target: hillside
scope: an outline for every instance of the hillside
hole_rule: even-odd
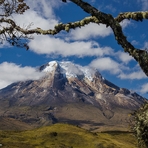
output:
[[[27,148],[77,148],[137,148],[136,144],[137,145],[135,137],[130,133],[113,132],[97,133],[92,133],[88,131],[75,126],[70,125],[66,124],[55,124],[55,125],[43,127],[29,131],[24,131],[20,132],[16,131],[0,131],[0,142],[3,146],[3,148]]]

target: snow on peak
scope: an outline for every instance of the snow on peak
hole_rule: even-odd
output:
[[[58,65],[59,64],[55,61],[52,61],[50,62],[45,65],[44,64],[43,72],[52,72]]]
[[[43,71],[44,72],[51,72],[56,69],[56,67],[60,66],[59,67],[60,69],[60,73],[61,73],[67,77],[68,78],[75,77],[80,78],[84,78],[84,77],[90,80],[91,81],[92,81],[94,76],[97,71],[96,69],[86,66],[84,66],[84,67],[77,64],[75,64],[69,61],[63,62],[52,61],[50,62],[44,66]]]
[[[83,72],[79,69],[78,65],[75,64],[71,62],[67,61],[68,62],[61,62],[59,63],[61,70],[62,73],[66,75],[66,77],[76,77],[84,75],[83,74]]]

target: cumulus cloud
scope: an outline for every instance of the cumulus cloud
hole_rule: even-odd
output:
[[[140,43],[138,41],[134,40],[133,39],[131,43],[134,45],[138,45]]]
[[[121,72],[120,66],[121,68],[120,64],[115,61],[109,57],[102,57],[104,58],[99,58],[94,60],[90,63],[90,67],[91,66],[98,69],[98,70],[103,71],[108,71],[113,74],[117,74]]]
[[[140,92],[143,93],[141,94],[148,93],[148,83],[144,84],[141,86]]]
[[[58,20],[59,21],[56,16],[54,10],[60,6],[62,2],[60,4],[59,0],[50,0],[50,2],[47,0],[36,0],[34,1],[26,0],[27,5],[31,8],[23,13],[23,15],[15,14],[14,14],[9,18],[12,19],[16,22],[17,26],[18,25],[22,27],[22,28],[29,29],[33,29],[38,27],[44,29],[53,29],[56,24],[58,24]],[[8,26],[9,25],[5,23],[1,23],[0,29],[6,26]],[[0,47],[1,49],[4,46],[8,46],[7,42],[4,42]]]
[[[116,54],[120,61],[121,61],[126,64],[130,62],[132,60],[134,60],[132,56],[131,56],[127,53],[119,51],[119,52],[116,53]]]
[[[123,79],[128,79],[132,80],[136,79],[138,80],[142,79],[146,79],[147,77],[144,73],[139,67],[140,66],[135,66],[132,68],[127,66],[126,59],[128,59],[123,53],[123,55],[120,53],[121,58],[120,56],[119,58],[122,62],[120,63],[114,60],[110,57],[101,57],[94,60],[89,64],[90,66],[95,68],[99,70],[100,71],[105,71],[109,72],[109,73],[117,76],[118,78]],[[129,60],[131,60],[130,58]]]
[[[138,80],[143,79],[147,78],[147,77],[143,72],[142,70],[139,71],[137,71],[129,73],[121,73],[118,77],[122,79],[132,79],[130,80],[136,79],[140,79]]]
[[[46,54],[50,55],[50,54],[66,56],[74,56],[72,55],[81,56],[95,56],[93,55],[101,56],[112,53],[112,49],[109,47],[100,47],[98,43],[91,41],[86,42],[82,41],[71,42],[67,42],[59,38],[57,38],[49,36],[40,36],[34,35],[34,40],[31,40],[29,44],[30,49],[39,54]],[[57,8],[61,5],[58,0],[51,0],[49,4],[48,0],[39,1],[41,0],[31,1],[27,0],[27,3],[30,7],[30,9],[24,13],[22,18],[22,15],[15,15],[14,18],[18,25],[22,26],[23,27],[27,27],[30,23],[34,23],[33,24],[30,28],[30,29],[40,27],[38,28],[47,29],[53,29],[54,27],[59,21],[56,17],[53,8]],[[101,24],[102,25],[99,25],[91,23],[91,24],[81,28],[81,31],[78,27],[76,30],[72,30],[68,35],[68,40],[79,40],[83,39],[83,40],[98,36],[103,37],[110,35],[112,32],[110,28],[106,28],[106,26]]]
[[[145,42],[144,45],[143,49],[148,49],[148,42]]]
[[[144,11],[148,9],[148,1],[146,0],[137,0],[138,3],[141,7],[143,11],[144,9]]]
[[[14,17],[17,24],[24,28],[28,28],[26,27],[30,26],[29,29],[35,28],[39,27],[43,29],[50,29],[54,28],[54,27],[58,22],[57,20],[53,19],[52,18],[48,20],[49,19],[46,19],[39,15],[36,11],[29,10],[27,11],[23,14],[23,18],[21,15],[15,15]],[[31,24],[33,25],[30,25]]]
[[[91,23],[87,25],[80,28],[76,28],[75,30],[71,30],[71,32],[69,34],[69,38],[73,40],[86,40],[98,37],[104,37],[108,36],[113,33],[111,28],[109,26],[107,29],[106,25],[102,24],[99,24],[99,25],[95,23]],[[131,24],[129,20],[124,20],[120,23],[123,28],[123,29],[127,27],[127,26]]]
[[[25,66],[26,67],[22,67],[13,63],[4,62],[0,64],[0,88],[6,87],[8,85],[14,82],[20,81],[27,80],[31,79],[32,80],[38,79],[43,76],[43,73],[36,71],[36,69],[31,67]]]
[[[87,56],[101,56],[111,54],[113,51],[113,49],[109,47],[100,47],[100,46],[97,42],[91,41],[85,42],[83,41],[67,42],[59,38],[55,38],[50,36],[37,36],[36,38],[29,43],[30,49],[39,54],[46,54],[50,55],[53,54],[65,56],[80,56],[78,57]]]
[[[132,23],[128,20],[123,20],[120,24],[122,27],[124,29]]]
[[[94,23],[91,23],[85,26],[80,28],[76,28],[76,29],[71,31],[69,35],[70,37],[70,39],[77,40],[85,40],[97,37],[105,37],[111,34],[112,32],[111,28],[110,27],[106,28],[106,26],[102,24],[99,25]]]
[[[22,15],[15,14],[14,13],[13,18],[17,23],[17,24],[24,28],[29,25],[32,24],[29,29],[38,27],[44,29],[53,29],[56,24],[58,23],[58,19],[56,17],[54,12],[54,8],[56,8],[60,6],[60,4],[58,0],[50,0],[50,2],[47,0],[36,0],[34,1],[26,0],[26,3],[29,5],[30,9],[25,12],[22,18]]]
[[[85,27],[78,28],[74,30],[71,30],[69,34],[68,35],[68,40],[73,41],[71,40],[76,40],[76,42],[67,42],[61,39],[56,38],[48,36],[41,37],[41,36],[34,35],[34,40],[31,40],[29,44],[30,49],[39,54],[55,54],[65,56],[74,56],[72,55],[81,56],[95,56],[93,55],[100,56],[107,55],[111,53],[112,49],[109,47],[100,47],[98,43],[91,41],[84,42],[79,40],[86,40],[98,37],[105,37],[113,33],[110,27],[106,28],[106,26],[102,24],[98,25],[99,24],[90,23],[90,24],[85,26]],[[14,17],[17,23],[18,24],[23,27],[24,25],[24,27],[30,24],[30,23],[34,23],[33,24],[30,28],[35,28],[39,27],[43,29],[53,29],[54,27],[59,21],[56,17],[54,13],[54,8],[59,8],[60,4],[58,0],[50,0],[50,4],[48,0],[39,1],[41,0],[31,1],[27,0],[27,2],[30,7],[30,9],[24,13],[22,18],[22,15],[15,15]],[[123,26],[125,26],[129,23],[123,21]]]
[[[50,0],[50,3],[48,0],[44,0],[40,1],[42,0],[34,0],[36,1],[31,0],[33,1],[27,0],[26,1],[29,6],[31,10],[36,11],[39,15],[44,17],[47,18],[55,18],[55,15],[53,11],[54,8],[58,8],[59,7],[61,3],[60,4],[59,0]]]

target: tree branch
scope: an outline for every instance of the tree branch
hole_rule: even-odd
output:
[[[114,19],[119,22],[120,22],[124,20],[125,19],[131,20],[130,19],[137,21],[143,21],[143,19],[148,19],[148,11],[140,11],[138,12],[129,12],[121,13]]]
[[[118,44],[119,44],[123,47],[124,51],[129,53],[139,64],[142,69],[147,76],[148,76],[148,55],[147,51],[143,50],[137,49],[129,42],[127,41],[126,36],[124,36],[121,25],[118,23],[124,19],[126,19],[130,18],[139,21],[137,20],[147,19],[148,12],[143,13],[143,12],[134,13],[128,12],[130,13],[124,13],[119,15],[118,18],[114,19],[112,15],[104,13],[91,6],[91,5],[87,3],[82,1],[83,0],[69,0],[74,3],[80,7],[86,12],[97,18],[102,24],[106,24],[107,28],[109,26],[111,27],[113,31]]]
[[[148,19],[148,11],[144,12],[132,12],[120,13],[115,19],[111,14],[107,14],[98,10],[94,7],[87,3],[81,0],[69,0],[74,3],[83,9],[83,10],[91,15],[90,17],[87,17],[81,20],[76,22],[72,22],[64,24],[61,23],[56,25],[54,29],[44,30],[40,28],[32,29],[26,29],[22,28],[16,24],[13,20],[4,18],[4,17],[0,19],[0,23],[6,22],[9,26],[10,27],[3,27],[0,31],[0,35],[7,38],[5,39],[12,43],[12,45],[17,45],[18,47],[17,41],[20,41],[22,37],[23,38],[27,38],[27,35],[34,34],[53,35],[57,34],[61,31],[64,30],[68,32],[69,32],[70,29],[74,29],[78,27],[84,26],[90,23],[105,24],[107,28],[108,27],[110,26],[112,28],[115,38],[117,41],[117,43],[121,45],[125,52],[127,52],[138,62],[142,69],[148,77],[148,54],[146,50],[141,50],[134,47],[127,39],[122,30],[122,28],[120,24],[119,23],[125,19],[132,19],[137,21],[141,21],[144,19]],[[16,12],[20,14],[22,13],[29,8],[24,2],[23,4],[23,0],[17,0],[20,4],[17,7]],[[18,37],[20,36],[15,36],[16,32],[22,36]],[[28,50],[28,45],[27,47],[25,42],[24,45]],[[15,1],[17,1],[16,0],[12,0]],[[9,34],[9,36],[6,35]]]

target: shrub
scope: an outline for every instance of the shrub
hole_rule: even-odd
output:
[[[145,103],[143,106],[132,114],[132,127],[131,125],[133,132],[134,130],[134,133],[136,136],[138,140],[138,143],[139,147],[145,148],[144,147],[148,148],[148,103]]]
[[[52,137],[56,137],[57,136],[57,132],[51,132],[50,135]]]

